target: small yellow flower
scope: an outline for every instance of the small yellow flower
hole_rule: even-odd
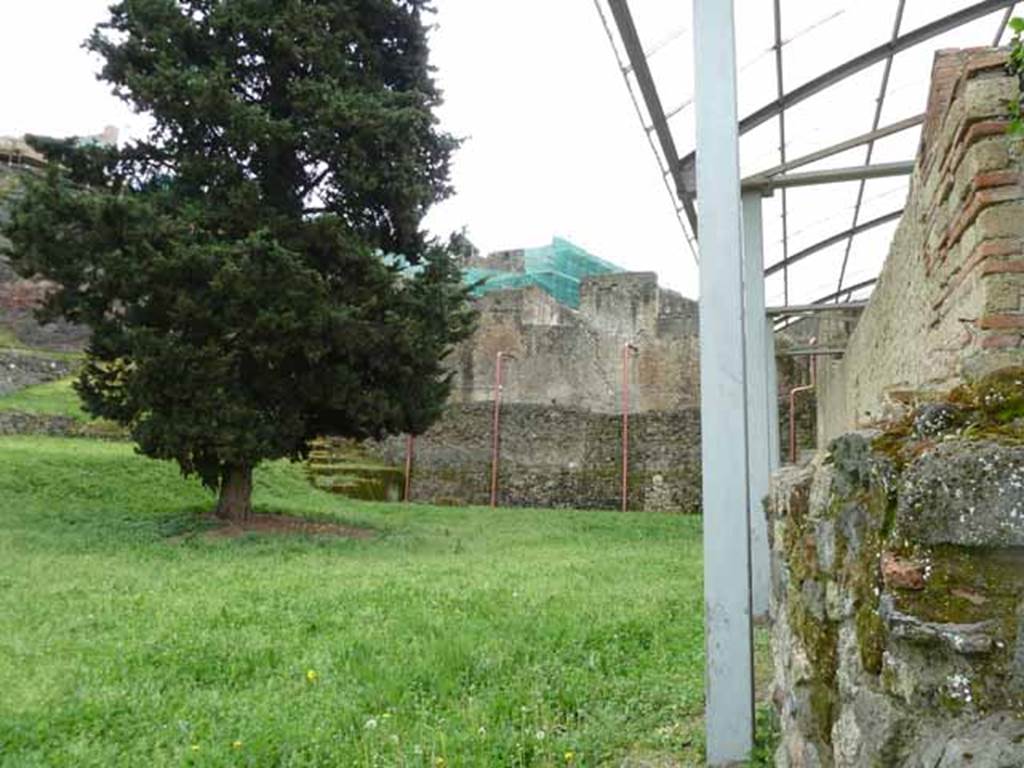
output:
[[[200,747],[198,744],[195,744],[191,745],[191,750],[192,752],[196,752],[200,751]]]
[[[566,751],[564,754],[564,759],[566,763],[571,763],[574,759],[575,755],[573,751]]]
[[[237,740],[233,741],[232,746],[235,749],[241,749],[243,744],[241,740]]]
[[[315,683],[318,678],[318,674],[314,669],[309,669],[306,673],[306,678],[309,683]]]

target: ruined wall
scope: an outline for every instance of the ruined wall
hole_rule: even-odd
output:
[[[417,441],[413,499],[477,505],[489,503],[495,358],[499,350],[516,356],[505,364],[502,413],[500,505],[509,506],[560,507],[616,509],[620,506],[622,354],[625,341],[635,342],[639,352],[630,358],[631,466],[630,509],[693,512],[700,510],[699,353],[697,304],[658,286],[654,273],[620,273],[583,280],[578,311],[562,305],[537,286],[493,292],[478,299],[482,319],[474,337],[454,353],[450,362],[456,373],[453,396],[443,419]],[[788,456],[788,389],[808,379],[807,358],[781,358],[779,403],[782,451]],[[316,466],[325,486],[336,487],[334,475],[354,476],[353,464],[365,464],[326,444]],[[401,436],[369,448],[375,465],[371,474],[402,469],[405,458],[405,439]],[[802,450],[814,445],[815,406],[813,396],[802,395],[797,406],[797,443]]]
[[[767,507],[772,555],[772,641],[775,671],[774,701],[780,715],[782,739],[776,758],[778,766],[898,766],[938,768],[1024,765],[1024,369],[1011,369],[982,382],[976,391],[960,390],[952,403],[929,403],[883,432],[861,432],[840,437],[809,466],[786,468],[775,476]]]
[[[908,392],[947,391],[961,382],[1024,359],[1024,250],[1021,243],[1024,232],[1024,148],[1020,139],[1006,135],[1007,101],[1018,96],[1018,83],[1005,72],[1006,52],[990,48],[937,53],[927,118],[905,211],[871,302],[849,340],[844,359],[819,364],[819,443],[884,415],[888,400],[910,398]],[[821,342],[830,343],[827,332]]]
[[[675,410],[699,403],[699,359],[697,303],[658,287],[654,273],[623,273],[586,278],[582,281],[578,311],[564,306],[536,286],[487,294],[479,299],[480,323],[477,333],[457,350],[450,361],[456,372],[453,403],[489,402],[493,397],[495,359],[500,350],[516,357],[506,365],[504,399],[510,402],[549,405],[611,413],[620,412],[623,344],[635,342],[639,351],[630,361],[631,409],[637,412]]]
[[[907,208],[875,295],[851,337],[844,361],[819,365],[819,436],[831,437],[862,421],[874,428],[840,435],[808,465],[781,470],[773,479],[767,507],[772,558],[772,643],[775,666],[774,702],[780,714],[782,737],[776,760],[779,766],[906,766],[910,768],[1024,765],[1024,366],[1024,257],[1024,187],[1021,142],[1006,135],[1005,100],[1018,96],[1018,83],[1004,75],[1005,50],[944,51],[937,57],[932,95]],[[822,343],[828,346],[846,330],[823,328]]]
[[[500,505],[508,506],[556,507],[618,509],[621,496],[621,419],[615,415],[594,413],[575,409],[513,403],[502,408],[501,421]],[[629,505],[631,510],[678,512],[697,512],[700,505],[700,426],[697,408],[670,412],[650,412],[634,415],[630,422],[630,470]],[[439,423],[416,440],[412,496],[415,501],[482,505],[490,502],[492,409],[489,403],[452,405]],[[403,466],[406,446],[403,438],[392,438],[371,449],[386,465]]]
[[[0,349],[0,397],[26,388],[71,376],[79,367],[77,361],[60,356],[48,356],[43,353],[25,351],[13,349]]]
[[[87,341],[88,331],[62,321],[41,325],[36,321],[34,313],[49,288],[46,282],[20,278],[14,271],[5,257],[0,256],[0,344],[14,342],[20,345],[41,349],[64,351],[80,350]],[[43,161],[34,152],[30,164],[13,164],[8,153],[16,149],[20,152],[32,152],[29,148],[22,143],[0,138],[0,225],[7,220],[9,207],[23,175],[31,172]],[[9,243],[0,237],[0,254]]]

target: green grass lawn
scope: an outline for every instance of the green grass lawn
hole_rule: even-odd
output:
[[[639,765],[694,765],[701,761],[703,673],[699,518],[588,512],[464,509],[348,502],[310,488],[299,468],[277,463],[257,473],[257,511],[324,517],[375,529],[375,538],[358,540],[317,537],[208,538],[197,512],[210,508],[213,499],[195,484],[181,480],[174,467],[135,456],[129,446],[83,440],[3,438],[0,449],[0,766],[617,766],[630,757]]]
[[[82,409],[78,395],[72,387],[73,378],[67,378],[26,388],[10,394],[0,397],[0,410],[18,411],[42,415],[65,416],[84,421],[90,418]]]

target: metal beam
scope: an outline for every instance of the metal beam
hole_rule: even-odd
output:
[[[840,356],[845,354],[845,348],[826,348],[814,346],[816,347],[793,348],[779,352],[780,356],[792,357],[827,356]]]
[[[1001,20],[1000,24],[992,44],[993,48],[999,46],[1000,41],[1005,31],[1008,24],[1012,17],[1015,10],[1016,2],[1014,2],[1007,8],[1005,13]]]
[[[805,100],[855,74],[888,58],[944,33],[998,11],[1014,6],[1017,0],[984,0],[950,14],[889,41],[854,58],[796,88],[741,120],[739,124],[739,131],[741,135],[777,116],[787,109]],[[688,156],[680,160],[681,165],[693,160]]]
[[[675,184],[677,195],[684,208],[692,230],[696,237],[698,225],[697,214],[691,196],[687,191],[680,165],[677,161],[678,154],[672,134],[666,120],[662,103],[641,44],[627,0],[607,0],[610,9],[652,123],[652,127],[657,137]]]
[[[842,290],[818,299],[813,302],[816,305],[827,303],[847,294],[851,294],[857,291],[874,285],[878,282],[878,278],[872,278],[850,286],[845,286]]]
[[[741,120],[739,128],[741,134],[745,133],[780,114],[784,110],[873,65],[932,38],[998,11],[1014,5],[1016,0],[984,0],[957,11],[889,41],[856,57],[800,86]]]
[[[867,300],[859,302],[813,304],[791,305],[767,307],[765,312],[768,317],[815,314],[833,312],[860,312],[868,305]]]
[[[887,93],[894,57],[892,54],[886,59],[872,123],[872,130],[878,129]],[[861,179],[859,185],[851,226],[855,227],[859,223],[866,186],[866,179]],[[898,39],[907,0],[898,0],[891,40]],[[837,290],[841,290],[844,282],[848,263],[853,244],[852,236],[847,241],[837,286]],[[865,164],[870,165],[873,157],[876,139],[872,139],[867,145]]]
[[[779,165],[753,175],[757,177],[769,177],[776,176],[849,150],[891,135],[910,129],[923,124],[925,115],[921,114],[872,131]]]
[[[724,766],[747,760],[753,744],[753,683],[750,524],[748,485],[745,337],[743,317],[743,245],[740,188],[734,8],[733,0],[694,0],[697,163],[697,181],[702,217],[700,285],[700,354],[706,675],[705,718],[707,765]]]
[[[770,562],[766,519],[762,501],[768,493],[771,469],[769,412],[767,406],[768,377],[765,349],[766,344],[765,285],[763,266],[762,196],[755,192],[742,195],[744,268],[743,274],[745,346],[747,377],[748,464],[749,486],[752,610],[755,617],[768,616],[770,589]]]
[[[784,94],[784,77],[781,0],[773,0],[774,50],[775,54],[777,97],[782,98]],[[788,260],[789,252],[789,235],[788,194],[784,188],[781,193],[782,261]],[[784,111],[779,116],[779,144],[780,162],[785,165],[787,160],[786,116]],[[783,297],[784,303],[789,303],[789,286],[788,271],[784,268],[783,275]]]
[[[811,255],[841,242],[847,238],[861,233],[871,229],[899,219],[903,214],[903,209],[882,216],[854,227],[825,239],[789,257],[785,263],[780,261],[766,268],[765,275],[767,277]]]
[[[646,119],[629,77],[632,67],[623,62],[608,19],[604,11],[600,0],[593,0],[595,9],[600,20],[621,73],[632,105],[640,123],[644,128],[644,136],[658,165],[666,191],[672,203],[673,209],[695,262],[699,261],[687,224],[682,215],[685,208],[678,203],[678,194],[673,188],[668,179],[673,175],[672,167],[672,157],[662,157],[652,136],[653,128],[646,125]],[[687,176],[683,173],[684,183]],[[696,223],[696,217],[692,220]]]
[[[896,162],[875,164],[788,174],[770,177],[751,176],[743,180],[742,185],[744,191],[754,191],[769,192],[778,189],[872,179],[912,174],[915,166],[914,161]]]

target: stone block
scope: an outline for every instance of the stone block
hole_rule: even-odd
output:
[[[1007,768],[1024,765],[1024,721],[1008,713],[999,713],[987,717],[968,720],[951,731],[945,723],[923,729],[918,741],[916,754],[912,754],[906,764],[912,768],[963,768],[969,766]]]
[[[1002,273],[988,271],[984,277],[985,284],[984,309],[985,313],[1012,315],[1016,313],[1024,316],[1024,273],[1014,271]]]
[[[965,150],[961,166],[957,170],[957,174],[967,178],[973,178],[979,174],[1006,169],[1010,162],[1010,154],[1008,146],[1003,137],[989,137],[970,145]]]
[[[978,216],[975,225],[978,229],[979,235],[985,239],[998,238],[1013,238],[1022,236],[1022,222],[1024,222],[1024,202],[1006,202],[986,208]]]
[[[927,545],[946,544],[995,547],[1024,546],[1024,446],[987,442],[950,441],[941,444],[918,458],[905,471],[900,488],[897,515],[897,530],[900,537]]]
[[[1000,117],[1006,114],[1008,102],[1019,95],[1019,88],[1013,78],[1006,77],[996,78],[978,78],[966,81],[960,101],[963,105],[964,117],[967,121],[981,120],[993,117]]]

